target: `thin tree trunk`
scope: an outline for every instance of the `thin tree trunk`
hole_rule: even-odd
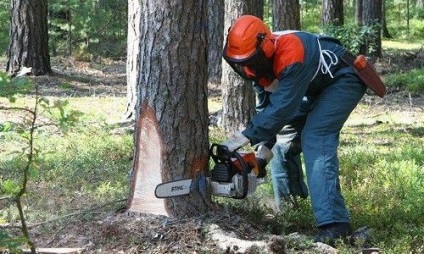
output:
[[[70,1],[68,0],[67,5],[68,3],[67,12],[67,19],[66,17],[67,23],[67,35],[66,46],[67,44],[66,51],[66,55],[69,56],[67,57],[72,56],[72,21],[71,8]]]
[[[251,14],[261,19],[263,19],[264,15],[264,0],[254,0],[256,1],[252,1],[250,8],[251,8]]]
[[[324,26],[329,25],[339,26],[343,26],[344,22],[343,0],[323,0],[322,5],[322,23]]]
[[[357,26],[362,26],[363,24],[363,0],[356,0],[356,8],[355,13],[356,23],[359,25]]]
[[[301,30],[300,17],[300,5],[298,0],[273,0],[273,31],[284,30]]]
[[[363,16],[364,25],[371,27],[375,27],[374,34],[370,35],[366,43],[367,55],[374,57],[382,57],[381,38],[381,26],[382,4],[382,0],[364,0]],[[371,44],[373,48],[373,52],[369,52]]]
[[[382,0],[382,36],[385,38],[392,38],[392,37],[387,27],[386,16],[385,0]]]
[[[227,63],[224,60],[222,68],[223,73],[221,82],[223,89],[223,108],[222,125],[226,132],[232,133],[244,128],[245,126],[250,120],[255,113],[255,97],[252,86],[252,82],[241,78],[238,74],[235,73]],[[247,1],[232,0],[230,1],[225,1],[225,22],[224,37],[225,39],[228,33],[228,29],[238,17],[245,14],[252,13]]]
[[[217,84],[221,82],[222,70],[222,52],[224,37],[224,0],[208,0],[208,47],[208,70],[209,82]]]
[[[410,1],[408,0],[406,0],[406,4],[407,16],[406,21],[407,19],[407,33],[411,32],[410,31]],[[381,0],[383,1],[385,0]]]
[[[6,70],[10,75],[16,75],[23,67],[31,68],[31,74],[36,75],[42,75],[51,73],[50,58],[48,49],[47,10],[47,0],[30,1],[24,0],[11,0],[11,15],[10,38],[10,42],[8,52],[8,60]]]

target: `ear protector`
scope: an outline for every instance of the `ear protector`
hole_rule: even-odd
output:
[[[262,50],[264,53],[265,57],[270,58],[273,56],[275,49],[274,43],[270,40],[272,39],[267,38],[265,33],[259,33],[257,37],[258,41],[258,45]]]

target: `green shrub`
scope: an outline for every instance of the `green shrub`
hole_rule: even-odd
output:
[[[370,26],[359,26],[355,24],[351,23],[343,26],[334,26],[330,25],[323,28],[325,34],[336,38],[340,40],[341,42],[347,49],[356,54],[360,52],[361,48],[364,44],[366,42],[369,47],[367,51],[369,53],[374,53],[376,46],[374,42],[375,40],[374,36],[376,31],[379,27],[378,25]]]
[[[413,70],[406,72],[402,73],[398,73],[387,75],[385,78],[385,83],[386,83],[388,87],[399,88],[403,88],[408,90],[412,92],[420,92],[424,91],[424,69],[413,69]]]

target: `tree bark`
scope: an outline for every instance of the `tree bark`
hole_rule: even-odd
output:
[[[66,52],[66,56],[68,57],[72,56],[72,12],[71,8],[70,1],[68,0],[67,5],[67,10],[66,12],[68,16],[66,17],[67,23],[67,29],[66,48],[67,48]]]
[[[322,22],[323,26],[329,25],[338,26],[343,26],[344,22],[343,0],[323,0],[322,5]]]
[[[41,75],[48,74],[52,72],[50,64],[50,57],[48,49],[47,10],[47,0],[30,1],[24,0],[11,0],[11,15],[10,38],[10,42],[8,50],[8,60],[6,70],[10,75],[16,75],[23,67],[31,68],[31,74],[36,75]]]
[[[374,32],[374,34],[369,35],[367,40],[365,43],[367,52],[366,52],[368,56],[375,57],[382,57],[381,34],[381,26],[382,4],[382,0],[364,0],[363,13],[363,21],[365,26],[371,27],[375,27]],[[374,47],[372,51],[370,51],[370,46]]]
[[[139,75],[139,64],[140,56],[139,47],[141,34],[140,33],[141,6],[139,1],[128,0],[128,21],[127,44],[126,81],[127,81],[127,107],[122,120],[135,120],[136,111],[137,95],[137,83]]]
[[[222,52],[224,37],[224,0],[208,0],[208,64],[208,70],[209,82],[217,84],[221,82],[222,70]]]
[[[392,37],[387,27],[386,16],[385,0],[382,0],[382,36],[385,38],[387,38],[391,39]]]
[[[355,15],[356,22],[358,26],[362,26],[363,24],[363,0],[356,0],[356,4]]]
[[[244,79],[234,72],[228,64],[223,60],[222,73],[223,71],[221,83],[223,90],[223,108],[222,125],[227,133],[232,133],[244,128],[246,124],[250,121],[255,112],[255,96],[253,91],[252,82]],[[226,38],[229,28],[238,17],[245,14],[252,13],[248,1],[230,0],[232,1],[225,1],[225,21],[224,38]]]
[[[128,205],[129,211],[158,214],[163,214],[175,217],[200,214],[207,208],[210,201],[210,195],[204,199],[197,191],[185,196],[166,199],[159,199],[154,196],[154,190],[156,185],[162,182],[196,177],[199,173],[206,173],[209,159],[208,126],[207,91],[207,33],[206,29],[207,15],[207,7],[206,0],[192,1],[185,1],[185,5],[178,0],[159,1],[155,0],[141,0],[140,36],[140,59],[139,64],[140,76],[138,80],[138,95],[134,160],[131,189]]]
[[[298,0],[273,0],[273,31],[286,30],[301,30],[300,19],[300,5]]]
[[[264,0],[255,0],[251,2],[251,7],[250,5],[251,10],[251,14],[261,19],[263,19],[264,15]]]

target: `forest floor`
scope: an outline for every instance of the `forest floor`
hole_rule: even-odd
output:
[[[92,214],[89,218],[81,220],[71,220],[67,223],[50,223],[45,229],[43,225],[31,228],[31,234],[38,247],[79,248],[81,253],[337,253],[336,249],[323,244],[312,244],[313,231],[309,236],[301,234],[295,232],[286,236],[270,234],[269,228],[275,214],[269,214],[269,222],[254,223],[245,216],[235,211],[228,210],[219,211],[199,217],[180,219],[173,219],[162,216],[128,214],[125,209],[109,211],[106,208]],[[96,63],[80,62],[67,59],[54,59],[53,67],[55,75],[34,78],[39,84],[44,84],[42,92],[46,95],[56,96],[79,95],[104,95],[125,96],[126,92],[125,73],[125,61],[120,61]],[[361,103],[374,105],[373,112],[363,112],[359,110],[351,116],[359,121],[366,119],[363,114],[373,115],[389,110],[397,111],[401,115],[407,114],[413,117],[412,121],[423,121],[422,117],[424,109],[424,94],[412,94],[396,89],[391,89],[383,100],[375,96],[365,96]],[[383,73],[390,73],[390,59],[378,65],[379,71]],[[60,86],[65,82],[72,88],[65,92]],[[219,93],[217,87],[212,85],[213,95],[219,98]],[[361,250],[353,248],[352,253],[360,253]],[[404,66],[408,67],[409,63],[406,58]]]

